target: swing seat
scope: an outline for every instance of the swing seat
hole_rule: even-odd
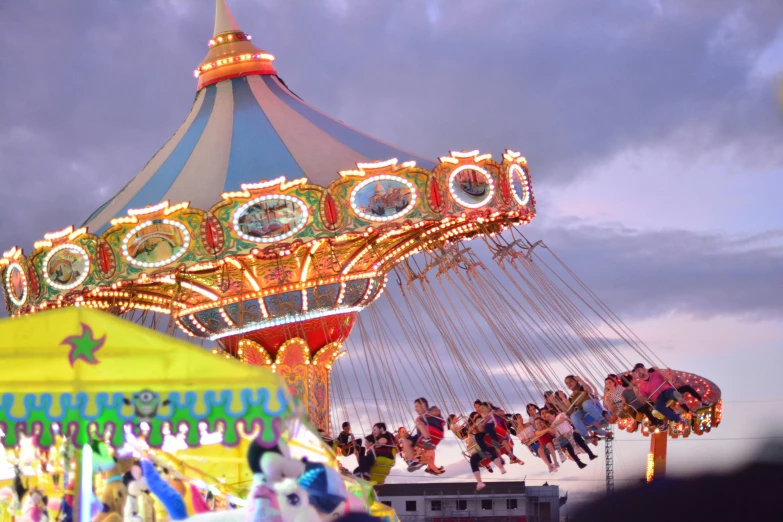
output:
[[[537,451],[538,449],[538,445],[539,444],[535,443],[530,445],[525,445],[529,450],[532,455],[537,458],[540,458]]]
[[[492,441],[490,437],[486,436],[484,440],[489,445],[493,447],[499,456],[504,456],[509,454],[508,450],[505,446],[501,446],[500,448],[492,446]],[[513,441],[509,439],[509,443],[513,449]]]
[[[443,440],[444,436],[444,431],[433,426],[428,424],[427,427],[428,434],[427,432],[428,437],[434,446],[437,447],[439,443]],[[423,448],[422,438],[419,438],[416,445]]]
[[[355,443],[351,443],[343,445],[339,445],[335,443],[336,449],[337,454],[343,457],[347,457],[353,455],[355,448]]]
[[[489,469],[490,466],[492,462],[492,460],[490,457],[486,457],[480,461],[479,465],[488,469]]]
[[[479,462],[479,466],[482,467],[489,469],[490,466],[493,460],[489,457],[485,457]],[[472,456],[471,454],[467,452],[463,452],[463,456],[470,462]]]
[[[387,457],[378,457],[369,472],[370,478],[370,482],[374,485],[383,485],[388,477],[396,461]]]
[[[495,426],[495,431],[499,438],[502,439],[510,439],[507,429],[497,424]]]
[[[589,428],[597,423],[597,424],[602,425],[604,421],[606,423],[606,419],[602,417],[599,419],[594,419],[591,415],[587,414],[585,414],[584,418],[583,416],[583,421],[585,425]]]
[[[450,431],[460,440],[466,440],[468,437],[468,423],[466,418],[459,416],[453,419],[449,427]]]
[[[508,442],[511,447],[513,448],[514,443],[507,430],[507,429],[497,424],[495,426],[495,432],[500,442]],[[508,454],[508,450],[502,444],[500,448],[495,448],[499,456],[506,455]],[[489,435],[485,435],[484,440],[486,444],[494,447],[492,439]]]
[[[566,445],[571,442],[567,439],[563,439],[558,441],[556,447],[560,452],[563,452]],[[573,444],[572,445],[575,453],[579,454],[580,447]],[[568,452],[564,453],[567,460],[574,460]]]

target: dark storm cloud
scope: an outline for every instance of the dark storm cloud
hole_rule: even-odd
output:
[[[277,70],[295,92],[316,106],[355,126],[433,158],[455,148],[478,148],[498,154],[504,147],[519,148],[529,157],[539,183],[562,183],[580,175],[579,165],[601,161],[622,147],[649,144],[690,123],[706,126],[716,145],[744,138],[763,161],[775,118],[765,99],[772,96],[768,85],[748,87],[752,58],[773,39],[783,12],[783,4],[776,0],[659,2],[621,0],[616,2],[472,1],[234,1],[229,2],[241,26],[255,36],[254,42],[277,56]],[[21,245],[27,253],[43,234],[81,221],[136,174],[184,119],[196,89],[191,73],[205,55],[212,29],[214,1],[176,0],[55,2],[32,0],[0,3],[0,174],[3,204],[0,208],[0,248]],[[576,269],[604,282],[593,259],[610,259],[628,273],[628,286],[605,284],[614,302],[657,313],[668,306],[720,311],[720,307],[768,309],[769,286],[749,281],[725,298],[733,307],[716,298],[718,290],[732,274],[752,279],[746,267],[769,259],[714,251],[694,251],[690,260],[675,252],[682,267],[648,254],[648,245],[636,236],[610,233],[569,252]],[[668,294],[638,262],[665,278],[679,277]],[[663,238],[689,246],[687,232]],[[705,272],[697,263],[713,256],[720,260]],[[570,231],[552,231],[551,243],[567,237]],[[707,277],[721,275],[710,287]]]
[[[624,319],[652,317],[677,312],[702,318],[720,315],[745,315],[751,318],[779,318],[783,310],[783,243],[780,230],[749,237],[725,237],[677,230],[644,232],[617,228],[576,225],[567,227],[534,229],[531,238],[540,236],[566,264],[570,265],[586,283]],[[555,266],[554,260],[544,250],[538,252],[548,264]]]
[[[772,230],[761,234],[728,236],[679,230],[642,231],[613,226],[595,226],[572,218],[555,224],[543,222],[517,228],[531,243],[542,239],[548,249],[536,247],[537,263],[549,280],[563,290],[570,300],[596,325],[602,320],[584,304],[583,297],[592,306],[597,306],[569,273],[569,268],[623,320],[650,318],[676,312],[701,318],[731,315],[747,316],[752,319],[778,319],[783,311],[783,230]],[[499,269],[485,243],[480,238],[462,244],[471,248],[486,268],[481,276],[497,294],[497,303],[524,309],[530,313],[520,316],[540,328],[546,328],[541,319],[531,308],[520,292],[531,294],[530,288],[512,268],[504,272]],[[484,283],[477,285],[470,277],[451,275],[455,285],[436,277],[437,267],[427,273],[444,313],[454,313],[471,325],[476,321],[482,331],[492,332],[493,328],[476,311],[466,310],[463,303],[483,300],[483,295],[477,291]],[[403,303],[393,272],[389,277],[388,290],[399,306]],[[473,300],[464,293],[461,301],[455,290],[457,286],[461,289],[470,286],[468,293],[479,297]],[[394,316],[381,297],[379,302],[388,317]],[[433,339],[441,339],[432,325],[429,331]],[[532,281],[531,273],[522,267],[520,272]],[[431,320],[423,308],[418,314]],[[578,291],[574,294],[564,284]],[[486,308],[493,314],[494,305]],[[512,285],[509,275],[518,283]]]

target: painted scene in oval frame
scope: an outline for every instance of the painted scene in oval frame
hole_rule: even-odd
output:
[[[15,264],[9,268],[9,272],[7,290],[16,301],[20,301],[24,297],[26,289],[26,283],[23,272]]]
[[[301,228],[306,219],[300,207],[296,202],[281,198],[271,198],[254,203],[241,213],[237,221],[239,231],[250,237],[261,239],[271,239],[276,237],[289,235]]]
[[[355,202],[356,210],[367,215],[380,218],[404,213],[411,203],[413,196],[411,189],[405,184],[400,181],[385,179],[379,179],[363,187],[356,192]]]
[[[511,174],[512,193],[517,203],[521,205],[528,205],[530,197],[529,193],[529,189],[526,183],[527,179],[527,175],[521,167],[511,168],[510,174]]]
[[[88,260],[84,255],[80,255],[77,251],[65,248],[54,253],[45,268],[48,276],[53,282],[63,286],[69,286],[77,284],[82,279],[86,276],[88,269]]]
[[[468,168],[457,173],[452,181],[451,190],[463,200],[471,204],[478,205],[484,203],[490,195],[490,182],[488,177],[480,171]]]
[[[167,223],[153,222],[134,233],[128,240],[128,255],[139,263],[157,263],[179,257],[185,251],[185,241],[181,231],[175,226]]]

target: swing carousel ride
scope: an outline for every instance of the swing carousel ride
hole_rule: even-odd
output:
[[[356,130],[308,105],[277,75],[274,56],[262,50],[240,28],[223,0],[217,0],[215,26],[206,58],[194,72],[198,94],[183,124],[135,177],[82,224],[45,235],[28,256],[16,246],[0,258],[0,277],[9,314],[19,316],[65,307],[97,308],[148,326],[211,344],[215,354],[270,368],[286,381],[317,428],[330,433],[347,418],[372,417],[402,426],[409,424],[412,397],[427,394],[449,413],[462,411],[475,394],[505,408],[540,402],[543,391],[562,388],[562,377],[569,372],[603,384],[606,373],[623,374],[638,360],[661,369],[667,368],[544,243],[528,241],[518,229],[536,216],[529,168],[522,154],[508,150],[498,159],[478,151],[451,152],[435,161],[406,152]],[[721,422],[720,390],[711,381],[679,370],[669,375],[699,391],[704,400],[687,421],[669,425],[668,436],[706,433]],[[621,427],[650,434],[648,423],[628,420]],[[391,279],[395,291],[373,307]],[[465,245],[471,238],[487,247],[475,250]],[[352,329],[358,329],[358,341],[348,340]]]

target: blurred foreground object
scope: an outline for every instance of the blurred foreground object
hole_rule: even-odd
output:
[[[764,447],[762,459],[732,473],[705,475],[686,479],[657,481],[640,487],[622,490],[583,507],[571,520],[578,522],[607,521],[607,512],[633,513],[634,522],[658,522],[664,514],[693,509],[693,503],[698,499],[698,515],[694,520],[720,522],[780,520],[779,508],[773,499],[783,491],[783,446],[775,443]],[[653,506],[666,506],[661,510]]]

